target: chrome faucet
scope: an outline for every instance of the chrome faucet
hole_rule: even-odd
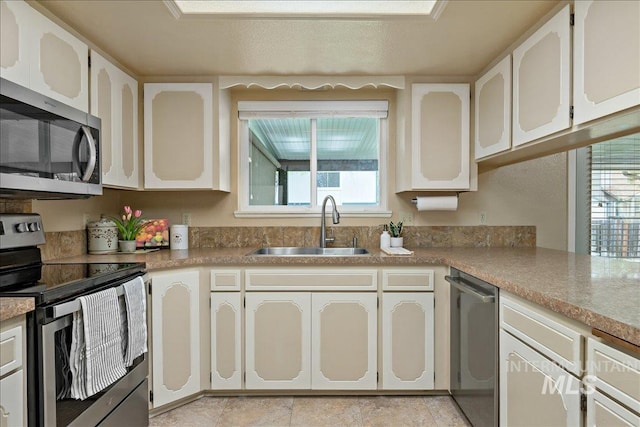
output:
[[[321,217],[320,245],[321,248],[325,248],[327,242],[332,243],[335,239],[334,237],[326,238],[326,226],[325,222],[326,212],[326,205],[328,200],[331,200],[333,208],[332,215],[332,220],[333,224],[338,224],[340,220],[340,215],[337,209],[335,199],[331,195],[327,195],[324,199],[322,204]]]

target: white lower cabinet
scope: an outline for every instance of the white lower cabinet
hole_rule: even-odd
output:
[[[382,304],[382,389],[418,389],[425,390],[434,388],[434,293],[406,292],[383,293]]]
[[[245,341],[246,371],[246,389],[311,389],[310,354],[311,314],[311,294],[307,292],[257,292],[246,294],[246,305],[245,309],[246,321]]]
[[[201,391],[200,364],[200,333],[199,270],[178,270],[151,274],[152,286],[151,300],[152,324],[151,330],[152,342],[152,378],[153,406],[158,407]]]
[[[599,392],[594,392],[587,395],[587,414],[586,427],[635,427],[640,426],[640,416],[636,413],[630,411],[623,406]]]
[[[26,425],[23,415],[23,391],[24,393],[23,382],[24,370],[21,369],[1,379],[0,380],[0,393],[1,397],[0,406],[0,426],[5,427],[17,427]]]
[[[246,360],[246,389],[377,389],[377,297],[375,293],[250,292],[246,294],[245,356]]]
[[[312,389],[363,389],[376,390],[377,384],[377,295],[373,293],[312,293]]]
[[[580,381],[556,364],[505,331],[500,329],[500,426],[581,426]]]
[[[241,326],[242,308],[240,292],[216,292],[211,294],[211,388],[216,389],[242,389],[241,348]]]

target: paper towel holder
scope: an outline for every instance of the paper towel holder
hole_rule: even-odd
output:
[[[415,197],[411,199],[411,203],[415,205],[417,205],[417,198]],[[456,192],[456,196],[459,202],[459,198],[460,192]]]

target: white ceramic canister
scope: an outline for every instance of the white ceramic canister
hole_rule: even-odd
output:
[[[102,214],[100,220],[87,224],[87,246],[89,254],[108,254],[117,253],[118,249],[118,231],[115,223],[107,218]]]
[[[170,225],[170,249],[188,249],[189,246],[188,241],[188,225],[179,224],[175,225]]]

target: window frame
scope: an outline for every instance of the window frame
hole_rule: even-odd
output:
[[[234,216],[240,218],[297,217],[319,217],[321,213],[320,201],[316,200],[317,206],[262,206],[249,205],[249,152],[250,146],[248,120],[254,118],[273,118],[296,117],[314,119],[331,116],[335,117],[347,114],[351,117],[376,117],[379,121],[379,163],[378,167],[379,183],[379,206],[339,206],[342,217],[391,217],[392,212],[388,208],[388,154],[389,148],[388,101],[381,100],[332,101],[239,101],[237,126],[238,132],[238,209],[234,212]],[[317,162],[315,120],[312,121],[310,164],[311,182],[312,203],[317,190]]]

